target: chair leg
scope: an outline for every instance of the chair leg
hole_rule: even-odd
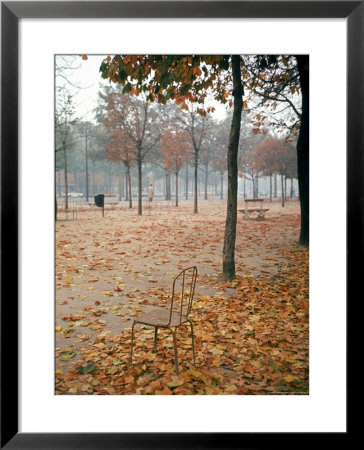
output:
[[[132,364],[133,348],[134,332],[134,327],[136,323],[137,322],[133,321],[132,330],[131,342],[130,355],[130,365]]]
[[[158,327],[155,327],[154,343],[154,350],[158,349],[157,348],[157,339]]]
[[[179,375],[178,362],[177,348],[176,335],[177,328],[176,327],[173,333],[173,339],[174,349],[175,363],[176,375]]]
[[[193,364],[195,367],[195,354],[194,343],[194,339],[193,326],[191,321],[189,319],[189,321],[191,328],[192,343],[193,359]]]

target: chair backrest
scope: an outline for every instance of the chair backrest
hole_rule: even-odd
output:
[[[169,324],[171,321],[172,317],[179,317],[180,322],[186,320],[191,311],[194,294],[195,290],[195,286],[197,277],[197,266],[192,266],[181,271],[174,280],[172,289],[171,304],[170,317]]]

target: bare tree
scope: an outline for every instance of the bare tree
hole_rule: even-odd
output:
[[[197,114],[191,106],[191,110],[184,114],[182,114],[182,122],[189,133],[192,145],[192,154],[194,166],[194,213],[198,213],[198,174],[200,151],[206,137],[208,130],[208,117]]]

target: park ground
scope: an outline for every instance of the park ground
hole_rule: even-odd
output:
[[[59,213],[56,225],[55,374],[55,394],[108,395],[133,394],[308,394],[308,356],[309,328],[308,287],[309,283],[308,248],[297,245],[300,226],[299,201],[287,201],[283,209],[279,201],[267,202],[268,211],[265,220],[244,220],[242,213],[238,213],[236,249],[236,281],[222,282],[222,253],[227,203],[223,200],[199,201],[199,214],[194,214],[192,201],[182,201],[177,209],[171,202],[154,202],[151,210],[145,209],[142,216],[137,215],[136,206],[130,211],[126,205],[106,210],[103,218],[100,209],[79,210],[76,215]],[[178,351],[180,374],[175,375],[172,337],[168,330],[159,330],[158,349],[153,353],[154,329],[140,326],[136,327],[133,366],[129,365],[131,327],[133,319],[154,305],[165,305],[174,278],[182,268],[197,265],[198,271],[194,306],[191,318],[194,324],[196,359],[196,366],[192,366],[190,327],[181,326],[178,333]]]

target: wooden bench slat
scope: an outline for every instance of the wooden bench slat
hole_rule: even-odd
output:
[[[250,208],[246,210],[244,209],[240,209],[239,211],[243,212],[243,213],[247,211],[248,212],[256,212],[265,211],[269,211],[269,208]]]

